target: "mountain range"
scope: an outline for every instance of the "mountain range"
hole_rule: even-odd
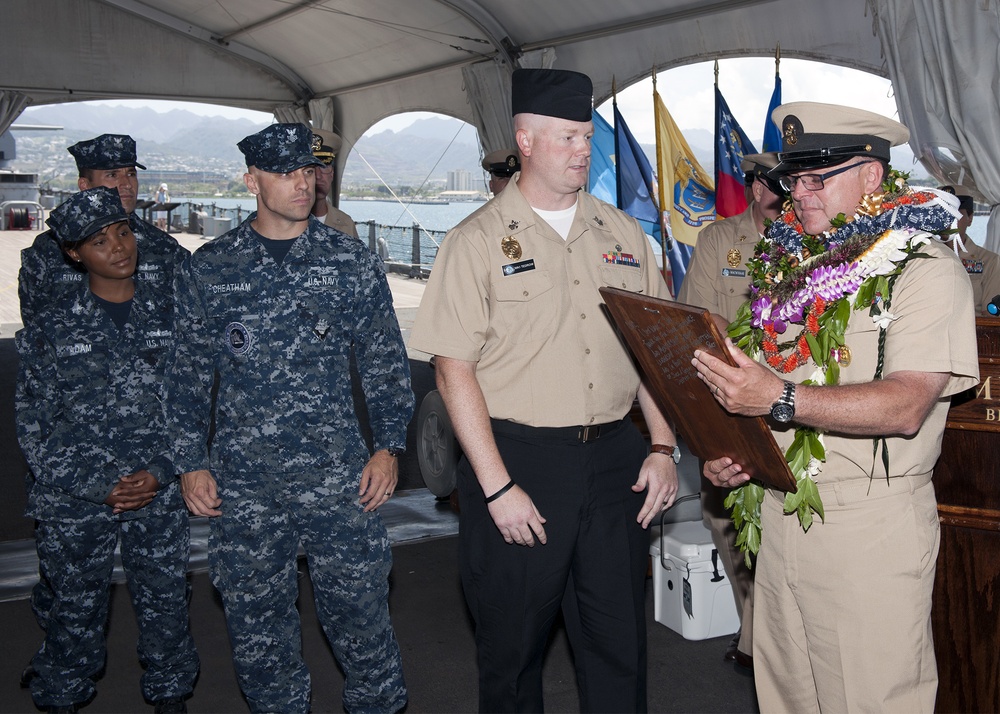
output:
[[[236,145],[244,137],[264,127],[249,120],[202,116],[180,108],[161,113],[151,109],[80,103],[66,103],[27,108],[14,125],[50,125],[62,128],[57,131],[15,130],[16,155],[11,168],[40,174],[43,182],[58,177],[75,179],[75,164],[65,148],[73,143],[104,133],[126,133],[136,139],[139,160],[151,169],[212,171],[226,175],[232,182],[239,182],[246,165]],[[457,119],[441,116],[421,119],[400,131],[386,130],[362,136],[349,154],[342,181],[343,186],[376,185],[443,187],[449,171],[466,170],[477,180],[481,175],[478,135],[473,127]],[[686,128],[684,135],[701,164],[709,173],[714,163],[714,139],[712,131]],[[912,154],[906,145],[893,151],[900,154],[893,160],[901,167],[912,166]],[[656,147],[643,143],[642,148],[652,163]],[[926,174],[917,165],[914,174]]]
[[[43,181],[59,176],[75,179],[75,166],[65,147],[103,133],[125,133],[136,139],[139,160],[150,169],[222,171],[237,180],[246,166],[236,145],[240,139],[264,127],[249,120],[202,116],[186,110],[176,109],[165,113],[146,108],[67,103],[28,108],[14,125],[48,125],[61,128],[53,131],[15,130],[17,150],[12,169],[41,174]],[[400,131],[386,130],[362,136],[349,154],[342,183],[346,185],[379,184],[381,180],[394,187],[402,185],[443,184],[449,171],[466,170],[476,179],[481,175],[478,135],[473,127],[457,119],[442,116],[420,119]],[[701,160],[712,163],[712,137],[708,131],[694,131],[687,137]],[[652,159],[654,148],[651,144],[642,147]]]

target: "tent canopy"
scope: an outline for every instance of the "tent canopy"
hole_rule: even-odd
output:
[[[657,70],[723,57],[772,55],[779,44],[782,56],[820,61],[889,76],[915,154],[942,182],[961,183],[993,206],[994,217],[1000,217],[1000,148],[995,141],[1000,120],[1000,1],[952,2],[933,0],[562,0],[211,0],[4,0],[0,30],[0,131],[5,130],[26,105],[113,98],[151,98],[195,101],[270,111],[281,120],[310,120],[315,127],[338,130],[350,147],[377,120],[405,111],[434,111],[475,124],[487,152],[510,143],[509,76],[515,66],[553,66],[585,72],[593,78],[598,105],[611,95],[613,79],[623,88]],[[988,247],[1000,245],[1000,220],[991,220]]]
[[[887,76],[865,0],[831,3],[824,0],[618,0],[410,0],[156,0],[5,0],[0,35],[0,88],[26,94],[30,105],[109,98],[154,98],[205,102],[268,111],[287,105],[305,106],[313,99],[331,97],[334,124],[350,145],[379,119],[404,111],[436,111],[478,124],[466,94],[462,68],[486,61],[507,72],[527,51],[553,48],[556,66],[585,72],[594,79],[597,103],[610,96],[613,76],[620,88],[660,70],[713,58],[740,56],[772,56],[780,41],[782,56],[824,61]]]

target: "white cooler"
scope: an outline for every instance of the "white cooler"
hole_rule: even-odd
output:
[[[655,620],[690,640],[699,640],[733,634],[739,629],[740,623],[729,579],[725,572],[721,557],[713,558],[714,550],[710,532],[700,520],[663,524],[661,537],[654,537],[650,550],[652,558]]]

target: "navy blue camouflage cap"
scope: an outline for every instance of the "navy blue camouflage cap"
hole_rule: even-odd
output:
[[[312,154],[313,131],[302,123],[275,123],[256,133],[246,137],[238,143],[238,147],[245,157],[247,166],[271,173],[287,173],[309,165],[323,165],[323,161]]]
[[[128,167],[147,168],[137,162],[136,145],[135,141],[129,135],[109,134],[104,134],[93,139],[82,141],[70,146],[68,150],[75,158],[78,170],[90,169],[105,170]]]
[[[121,202],[118,191],[103,186],[99,186],[79,192],[52,210],[46,222],[55,234],[60,245],[73,244],[81,241],[110,225],[128,220],[128,216]]]

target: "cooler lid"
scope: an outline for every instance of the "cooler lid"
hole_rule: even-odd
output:
[[[662,542],[667,554],[687,561],[707,560],[711,558],[711,554],[714,547],[709,529],[705,527],[701,521],[689,521],[663,525]]]

